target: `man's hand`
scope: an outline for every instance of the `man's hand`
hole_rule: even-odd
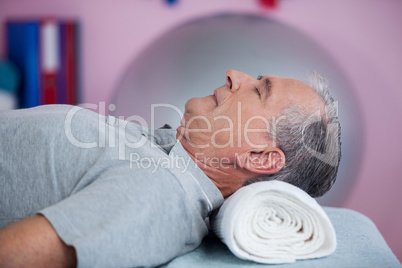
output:
[[[59,237],[49,221],[43,215],[34,215],[34,216],[24,219],[8,226],[0,230],[0,267],[74,267],[77,265],[76,254],[74,248],[65,244]]]

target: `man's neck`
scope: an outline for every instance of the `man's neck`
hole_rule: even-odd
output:
[[[210,179],[220,191],[225,198],[232,194],[238,189],[243,186],[243,182],[246,175],[242,169],[238,169],[234,163],[227,162],[223,163],[223,161],[217,164],[216,162],[212,163],[208,161],[211,157],[196,157],[200,152],[195,150],[185,139],[180,139],[179,141],[187,153],[190,157],[197,165]]]

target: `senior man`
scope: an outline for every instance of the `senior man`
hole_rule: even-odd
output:
[[[308,84],[295,79],[268,75],[255,78],[240,72],[231,70],[226,73],[226,84],[216,89],[212,95],[202,98],[193,98],[186,103],[181,125],[176,131],[169,129],[150,130],[133,123],[110,116],[105,117],[80,107],[55,105],[0,113],[0,229],[0,259],[0,267],[36,266],[41,267],[67,267],[71,266],[94,267],[130,267],[159,265],[196,248],[208,232],[204,219],[222,204],[224,199],[241,187],[255,181],[276,179],[294,184],[313,196],[320,196],[330,189],[336,178],[340,155],[340,129],[336,110],[324,79],[317,74],[311,74]]]

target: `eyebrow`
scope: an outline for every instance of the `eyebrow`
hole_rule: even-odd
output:
[[[271,89],[272,85],[271,81],[268,77],[264,79],[264,89],[266,93],[264,99],[265,102],[266,100],[269,96],[271,92]],[[261,80],[263,77],[264,76],[260,75],[257,78],[257,80]]]

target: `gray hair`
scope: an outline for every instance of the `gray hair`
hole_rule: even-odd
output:
[[[341,155],[340,142],[340,125],[337,114],[337,106],[330,94],[327,79],[314,72],[309,75],[307,83],[311,88],[313,88],[325,103],[325,113],[319,111],[309,112],[302,107],[291,105],[282,109],[280,119],[272,122],[272,127],[268,127],[268,133],[275,143],[277,147],[283,151],[285,155],[285,163],[282,169],[276,173],[268,175],[247,181],[245,185],[259,181],[274,180],[284,181],[292,184],[300,188],[313,197],[321,196],[327,192],[335,182]]]

